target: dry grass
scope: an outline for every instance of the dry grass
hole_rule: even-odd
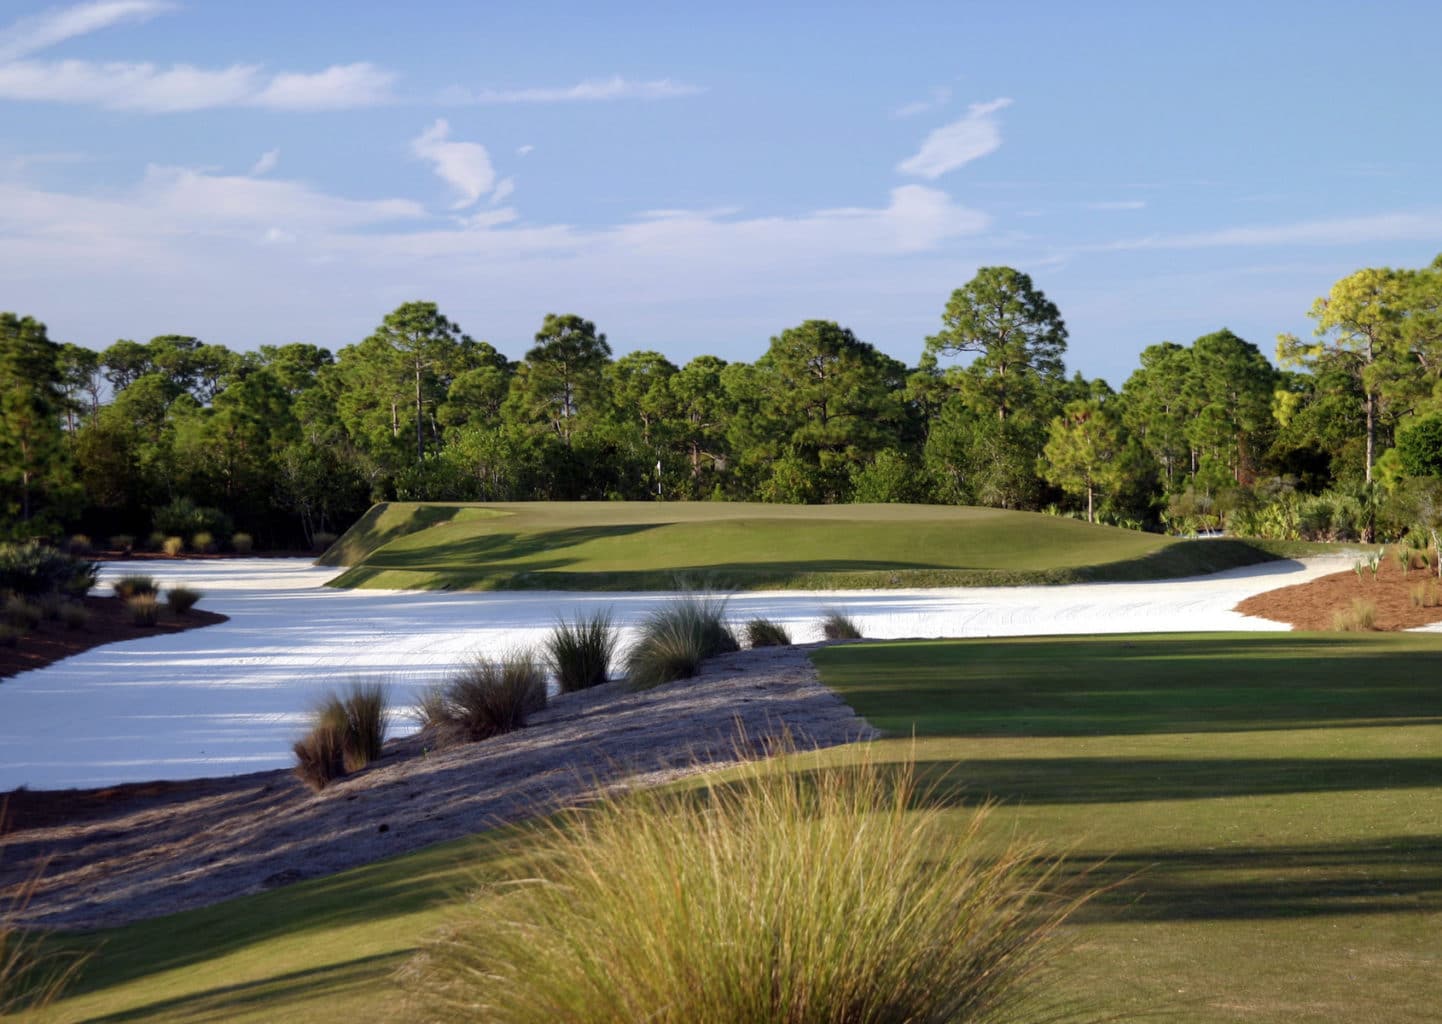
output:
[[[424,694],[417,710],[422,726],[433,730],[442,743],[478,741],[525,727],[529,715],[547,705],[546,674],[540,659],[531,649],[521,649],[508,654],[498,661],[475,658],[440,686]]]
[[[726,599],[703,593],[682,595],[649,614],[640,625],[640,635],[626,655],[626,676],[632,686],[646,688],[695,676],[705,658],[740,650],[740,645],[726,619]]]
[[[791,636],[784,626],[764,618],[754,618],[745,623],[743,630],[747,645],[752,648],[775,646],[789,646],[792,642]]]
[[[821,625],[822,635],[828,640],[856,640],[862,638],[862,632],[853,619],[841,609],[825,609]]]
[[[571,692],[605,683],[609,677],[610,666],[615,654],[618,642],[611,612],[607,610],[569,622],[558,622],[545,642],[546,659],[561,692]]]
[[[1334,631],[1352,632],[1357,631],[1371,631],[1376,628],[1377,606],[1373,601],[1355,597],[1348,608],[1334,613],[1332,626]]]
[[[126,599],[145,594],[153,595],[159,593],[159,585],[153,577],[147,575],[131,574],[119,578],[112,585],[115,595],[122,599]]]
[[[135,625],[148,627],[156,625],[159,621],[160,609],[160,604],[155,594],[138,594],[127,599],[126,604],[132,621]]]
[[[311,730],[292,747],[298,761],[294,772],[317,792],[341,776],[359,771],[380,758],[384,742],[388,709],[388,698],[384,684],[361,682],[353,684],[343,692],[328,695],[316,709]]]
[[[709,781],[702,791],[607,796],[551,825],[538,826],[538,839],[513,877],[496,881],[456,912],[452,926],[426,944],[404,974],[426,1020],[524,1022],[647,1022],[694,1024],[1039,1020],[1047,1013],[1034,982],[1048,963],[1058,927],[1081,900],[1058,895],[1059,865],[1033,844],[990,842],[985,809],[960,824],[929,807],[911,764],[880,766],[865,755],[858,766],[810,773],[789,771],[785,758],[749,765],[732,781]]]

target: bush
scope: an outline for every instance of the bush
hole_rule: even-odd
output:
[[[422,698],[420,708],[423,724],[434,728],[442,742],[478,741],[525,727],[530,714],[547,705],[546,676],[542,665],[532,650],[522,649],[506,655],[498,662],[477,658],[461,669],[440,687]]]
[[[178,536],[167,536],[162,542],[161,549],[168,557],[178,557],[183,551],[185,546],[182,538]]]
[[[171,612],[178,616],[186,615],[196,604],[202,596],[200,592],[184,586],[172,586],[166,593],[166,603]]]
[[[1370,631],[1375,629],[1376,605],[1370,600],[1354,598],[1348,609],[1336,611],[1333,617],[1333,629],[1337,631]]]
[[[0,593],[11,592],[24,596],[37,596],[54,592],[64,592],[78,571],[93,564],[81,561],[46,545],[31,541],[18,544],[0,544]]]
[[[0,646],[10,648],[15,648],[25,632],[7,623],[0,622]]]
[[[83,599],[97,585],[100,567],[98,562],[84,561],[76,561],[74,565],[71,576],[61,588],[65,595],[76,600]]]
[[[828,640],[855,640],[863,638],[861,631],[854,621],[842,609],[825,609],[821,627],[824,638]]]
[[[42,618],[42,611],[37,604],[19,595],[13,595],[4,601],[3,609],[0,609],[0,618],[5,623],[21,633],[29,633],[38,627]]]
[[[154,531],[148,536],[147,546],[150,550],[159,551],[161,550],[166,539],[166,535],[158,531]]]
[[[75,534],[68,539],[67,546],[67,550],[72,556],[79,557],[89,554],[92,549],[92,542],[90,537],[84,534]]]
[[[694,676],[706,658],[739,650],[739,643],[725,619],[726,600],[705,594],[686,594],[653,611],[641,623],[639,636],[626,655],[626,676],[633,687],[650,687]]]
[[[36,606],[45,620],[52,621],[58,620],[66,603],[62,596],[57,593],[50,593],[41,596],[36,603]]]
[[[250,534],[242,532],[236,532],[231,539],[231,545],[234,551],[240,554],[249,554],[253,549],[254,544],[253,538]]]
[[[784,626],[764,618],[756,618],[748,621],[743,628],[748,646],[754,648],[776,646],[789,646],[792,642],[790,635]]]
[[[110,549],[127,555],[133,552],[135,544],[135,536],[126,534],[118,534],[110,537],[108,543]]]
[[[319,553],[324,553],[336,540],[338,536],[333,533],[321,531],[313,534],[312,539],[312,545],[314,550]]]
[[[119,578],[112,584],[115,595],[123,599],[127,599],[141,595],[156,595],[159,591],[159,586],[154,578],[148,575],[130,574]]]
[[[67,603],[62,606],[60,613],[60,620],[65,627],[70,630],[76,630],[86,627],[90,622],[91,614],[88,608],[81,604],[73,603]]]
[[[610,666],[617,648],[617,637],[611,612],[607,610],[583,617],[571,623],[558,622],[545,642],[546,659],[561,692],[570,692],[602,684],[608,680]]]
[[[176,499],[167,505],[154,510],[152,521],[155,530],[165,536],[184,536],[204,532],[214,535],[227,535],[232,532],[233,526],[230,517],[217,508],[197,506],[191,499],[183,497]]]
[[[914,766],[883,767],[869,760],[854,768],[800,774],[778,759],[746,767],[733,783],[712,782],[700,793],[644,791],[624,796],[599,794],[588,806],[538,826],[515,867],[458,909],[445,931],[427,940],[403,975],[425,1019],[437,1021],[576,1022],[646,1021],[667,1024],[745,1021],[844,1022],[1059,1020],[1037,988],[1038,974],[1050,964],[1059,927],[1086,897],[1062,897],[1060,864],[1034,845],[991,838],[985,807],[960,823],[918,790]]]
[[[156,625],[159,619],[160,608],[158,600],[154,593],[133,595],[126,600],[126,605],[129,611],[133,625],[149,627]]]
[[[311,730],[292,746],[297,759],[296,774],[318,792],[338,777],[361,770],[382,757],[389,700],[384,685],[377,683],[354,683],[344,693],[328,695],[315,710]]]
[[[214,537],[210,532],[201,531],[193,535],[191,545],[193,550],[200,553],[212,553],[215,549],[215,544]]]

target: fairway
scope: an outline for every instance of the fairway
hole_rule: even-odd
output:
[[[322,564],[350,566],[333,586],[429,589],[653,590],[674,588],[678,577],[720,589],[853,589],[895,587],[995,585],[1150,579],[1195,575],[1276,558],[1293,551],[1282,546],[1226,540],[1187,541],[1034,513],[954,506],[890,505],[799,506],[746,503],[507,503],[484,505],[396,503],[375,506],[322,557]]]
[[[1081,911],[1058,983],[1066,1000],[1102,1013],[1183,1022],[1431,1022],[1442,990],[1437,937],[1442,917],[1442,692],[1435,684],[1442,640],[1426,635],[1338,636],[1228,634],[878,643],[827,648],[814,654],[824,679],[873,722],[898,738],[880,741],[882,758],[917,757],[945,804],[1003,800],[998,822],[1068,851],[1073,871],[1114,887]],[[489,833],[333,877],[102,934],[99,952],[72,996],[45,1019],[159,1021],[405,1019],[405,1008],[392,975],[418,941],[445,918],[445,903],[486,870],[503,870],[517,832]],[[797,769],[854,760],[857,751],[843,747],[796,759]]]

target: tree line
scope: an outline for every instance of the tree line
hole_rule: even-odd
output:
[[[1137,528],[1368,539],[1426,518],[1442,462],[1442,259],[1422,269],[1367,268],[1341,279],[1312,307],[1313,337],[1281,336],[1274,366],[1256,345],[1223,328],[1185,345],[1167,341],[1149,346],[1120,390],[1064,369],[1068,332],[1060,312],[1025,272],[989,266],[953,293],[913,367],[903,364],[834,322],[813,319],[781,331],[752,364],[703,354],[679,366],[657,351],[614,356],[605,334],[581,316],[549,314],[519,360],[473,338],[430,302],[408,302],[386,316],[370,336],[335,353],[301,342],[238,352],[181,334],[117,342],[102,351],[53,341],[36,318],[0,313],[0,532],[10,536],[129,535],[249,532],[271,547],[293,546],[343,528],[375,500],[750,500],[799,503],[928,502],[1061,512]]]

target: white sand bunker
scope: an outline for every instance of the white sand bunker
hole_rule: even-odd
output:
[[[626,629],[673,595],[528,592],[449,594],[329,590],[322,585],[338,572],[299,560],[241,559],[107,565],[101,583],[137,569],[203,591],[201,607],[230,616],[229,623],[98,648],[0,683],[0,788],[56,788],[227,775],[288,766],[291,743],[303,732],[309,710],[327,689],[353,679],[383,677],[393,683],[393,699],[399,704],[473,654],[492,655],[541,640],[557,619],[609,608]],[[797,641],[819,639],[816,622],[825,608],[842,607],[871,638],[1287,629],[1283,626],[1230,611],[1241,599],[1338,570],[1336,558],[1274,563],[1191,579],[1128,584],[842,592],[763,592],[732,595],[728,610],[735,621],[762,615],[787,625]],[[399,718],[390,734],[403,735],[415,726]]]

